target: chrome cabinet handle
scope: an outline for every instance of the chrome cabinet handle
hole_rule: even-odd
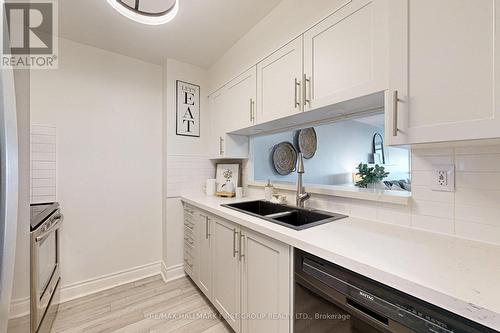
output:
[[[224,140],[221,135],[219,138],[219,154],[222,155],[224,154]]]
[[[300,108],[301,104],[299,100],[298,99],[298,93],[297,88],[300,92],[301,88],[301,84],[296,77],[294,80],[294,108]]]
[[[393,93],[393,129],[392,127],[393,132],[392,134],[395,138],[398,134],[398,130],[399,132],[398,125],[398,109],[399,101],[398,92],[396,89]]]
[[[54,216],[54,221],[58,221],[54,223],[47,229],[47,230],[40,235],[35,238],[35,242],[40,242],[44,240],[53,232],[59,228],[61,224],[64,219],[64,216],[61,214],[59,214]]]
[[[208,225],[209,221],[208,222],[208,217],[206,217],[205,222],[206,240],[207,239],[209,238],[209,234],[208,227],[209,229]]]
[[[237,253],[239,252],[236,248],[236,238],[238,233],[235,227],[233,230],[233,258],[235,258]]]
[[[250,122],[253,123],[254,123],[255,119],[254,107],[255,103],[253,99],[251,97],[250,100]]]
[[[305,106],[311,102],[307,95],[309,90],[309,95],[311,95],[311,80],[307,78],[307,74],[303,74],[303,105]],[[309,82],[309,86],[308,84]]]
[[[243,245],[244,237],[245,237],[243,233],[241,232],[240,231],[239,244],[239,261],[242,261],[242,258],[246,256],[245,255],[243,252]]]

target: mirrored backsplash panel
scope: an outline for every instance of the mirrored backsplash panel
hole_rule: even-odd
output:
[[[303,160],[305,164],[304,183],[311,184],[353,186],[357,178],[353,175],[357,172],[356,167],[361,163],[366,163],[370,167],[376,164],[384,167],[389,174],[383,181],[401,181],[408,185],[406,189],[410,189],[410,151],[406,149],[390,147],[385,146],[383,141],[384,135],[384,115],[380,114],[361,118],[344,120],[333,123],[322,124],[314,127],[317,141],[317,150],[312,158]],[[294,130],[284,132],[251,137],[251,149],[254,171],[254,181],[290,182],[294,183],[298,177],[295,171],[285,175],[278,174],[273,161],[273,153],[276,145],[283,142],[290,142],[298,153],[299,147],[297,138],[298,132]]]

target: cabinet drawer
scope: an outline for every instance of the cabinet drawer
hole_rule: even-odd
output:
[[[192,239],[194,239],[195,235],[194,230],[194,228],[189,226],[190,225],[184,225],[184,235],[186,236],[188,236]]]
[[[194,216],[186,215],[184,217],[184,222],[185,224],[188,223],[192,225],[196,224],[195,223],[195,218]]]
[[[194,262],[193,258],[190,254],[185,251],[184,252],[184,268],[186,273],[192,277],[194,272]]]
[[[185,207],[184,205],[184,214],[185,218],[187,216],[194,217],[195,215],[195,209],[190,206],[186,205]]]
[[[195,243],[190,237],[186,236],[184,238],[184,248],[185,252],[187,252],[194,258]]]

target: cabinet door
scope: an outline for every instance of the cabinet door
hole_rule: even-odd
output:
[[[250,124],[242,125],[245,120],[241,121],[240,125],[235,125],[236,121],[233,120],[231,126],[231,121],[228,117],[231,113],[231,103],[236,104],[233,97],[232,101],[229,97],[228,87],[224,86],[209,97],[210,103],[210,139],[209,149],[210,157],[215,158],[248,158],[248,137],[239,135],[230,135],[226,133],[235,128],[234,126],[246,127]],[[241,96],[240,91],[244,85],[235,85],[232,91]],[[244,115],[250,118],[250,112]],[[247,108],[250,111],[250,101]],[[252,105],[252,111],[254,106]]]
[[[197,265],[197,277],[196,284],[209,300],[212,296],[212,244],[211,240],[212,236],[210,233],[211,222],[207,214],[203,213],[199,213],[197,223],[197,236],[198,248],[197,257],[195,261]]]
[[[236,78],[229,82],[226,86],[223,97],[225,105],[225,111],[220,120],[224,122],[228,132],[248,127],[255,124],[256,78],[256,68],[252,66],[252,68],[240,75]]]
[[[212,218],[213,234],[213,296],[212,301],[214,305],[226,319],[235,332],[240,332],[240,322],[239,318],[240,308],[240,271],[238,247],[239,235],[239,230],[237,226],[225,220],[218,218]]]
[[[261,123],[294,114],[302,110],[301,96],[302,92],[301,86],[303,67],[303,38],[299,37],[265,59],[257,65],[257,122]]]
[[[408,144],[476,139],[496,138],[500,137],[500,112],[496,108],[499,96],[497,84],[499,77],[498,63],[500,52],[498,40],[500,2],[496,0],[390,0],[389,6],[390,56],[390,93],[387,97],[386,118],[386,142],[393,144]]]
[[[309,110],[377,92],[386,90],[388,85],[387,78],[387,38],[388,32],[386,19],[387,13],[387,0],[351,0],[343,7],[309,30],[304,35],[304,73],[305,77],[304,88],[304,97],[305,110]]]
[[[291,305],[291,284],[290,247],[282,243],[246,229],[241,231],[243,236],[241,248],[242,254],[242,288],[241,295],[242,318],[255,314],[265,314],[263,319],[242,319],[242,333],[265,332],[286,333],[290,332]],[[269,314],[276,315],[275,319]]]

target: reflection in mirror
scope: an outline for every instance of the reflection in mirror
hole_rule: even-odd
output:
[[[304,161],[305,165],[304,183],[309,185],[316,184],[322,185],[353,186],[358,179],[356,168],[362,162],[370,167],[378,164],[384,167],[389,174],[376,188],[382,188],[394,190],[410,190],[410,152],[406,149],[386,146],[384,142],[384,114],[377,114],[361,118],[357,118],[322,124],[314,127],[317,137],[317,150],[313,158]],[[254,172],[254,181],[263,182],[269,179],[273,182],[295,184],[297,177],[295,172],[285,175],[278,174],[274,169],[271,155],[274,145],[281,142],[289,142],[295,146],[296,129],[283,132],[256,136],[250,138]]]
[[[376,133],[373,137],[372,149],[373,153],[372,159],[370,162],[374,164],[385,164],[385,158],[384,143],[382,135],[380,133]]]

